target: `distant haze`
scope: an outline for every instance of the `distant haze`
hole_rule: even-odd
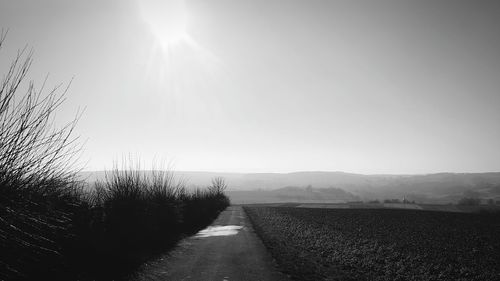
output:
[[[467,197],[500,200],[500,173],[487,173],[459,174],[447,173],[420,175],[367,175],[337,172],[307,172],[285,173],[229,173],[195,172],[177,171],[174,175],[179,180],[183,180],[188,187],[205,187],[210,185],[213,178],[218,177],[223,177],[228,185],[228,194],[235,202],[252,202],[252,200],[259,202],[276,202],[276,198],[270,196],[280,196],[279,201],[293,201],[298,200],[290,195],[303,196],[304,191],[311,189],[321,196],[307,198],[312,201],[327,201],[379,200],[395,198],[400,199],[405,198],[424,203],[456,203],[460,198]],[[91,183],[99,179],[104,179],[105,173],[101,172],[85,172],[80,175]],[[265,193],[254,193],[258,190]]]
[[[50,73],[48,86],[68,82],[74,77],[64,108],[57,115],[57,123],[71,119],[79,107],[86,107],[76,132],[86,143],[82,162],[87,163],[87,171],[111,168],[113,161],[129,153],[137,155],[146,163],[156,159],[172,160],[176,169],[188,171],[246,172],[341,171],[368,174],[403,174],[449,172],[500,172],[500,0],[253,0],[92,0],[78,1],[56,0],[0,0],[0,28],[10,29],[5,46],[0,52],[0,70],[4,71],[17,49],[27,44],[35,49],[33,68],[29,75],[40,86],[46,74]]]

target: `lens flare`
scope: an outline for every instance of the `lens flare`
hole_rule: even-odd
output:
[[[214,96],[206,95],[209,90],[219,86],[226,75],[219,58],[203,46],[189,34],[189,25],[194,24],[191,18],[185,0],[138,0],[140,13],[150,33],[154,37],[146,64],[145,79],[148,83],[148,87],[154,87],[158,99],[166,106],[164,111],[173,114],[189,115],[189,113],[194,111],[202,113],[216,107],[218,102]]]
[[[184,0],[168,0],[164,1],[158,0],[140,0],[140,5],[141,13],[143,18],[162,47],[163,48],[167,49],[179,43],[187,37],[187,21],[188,19],[186,6]]]

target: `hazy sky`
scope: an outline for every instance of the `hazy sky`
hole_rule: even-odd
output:
[[[411,1],[259,0],[246,1],[238,0],[91,0],[79,1],[57,0],[0,0],[0,26],[10,30],[0,57],[2,70],[16,50],[27,44],[35,49],[35,60],[30,77],[41,84],[46,73],[50,73],[50,86],[73,79],[66,103],[57,116],[58,120],[70,120],[79,107],[87,107],[76,132],[87,141],[83,158],[89,171],[110,168],[114,160],[128,153],[139,155],[147,162],[154,157],[173,161],[176,169],[239,172],[286,172],[302,170],[322,170],[367,173],[404,173],[500,171],[500,1],[420,0]]]

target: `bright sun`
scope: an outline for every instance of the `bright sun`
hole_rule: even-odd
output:
[[[188,32],[189,11],[185,0],[138,0],[140,14],[144,22],[149,28],[150,33],[155,37],[146,64],[145,76],[155,81],[160,90],[162,98],[167,97],[185,101],[189,104],[195,104],[196,97],[209,83],[213,83],[214,78],[219,76],[220,63],[218,58],[194,39]],[[189,21],[190,25],[195,23]]]
[[[148,24],[152,32],[163,49],[169,49],[187,38],[187,12],[184,0],[140,0],[139,2],[143,18]]]

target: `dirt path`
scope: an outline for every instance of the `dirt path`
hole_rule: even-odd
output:
[[[192,237],[183,240],[176,249],[161,259],[146,265],[134,280],[193,280],[200,281],[222,280],[246,281],[289,280],[286,276],[278,271],[274,261],[254,231],[248,219],[241,206],[229,206],[217,219],[211,226]]]

